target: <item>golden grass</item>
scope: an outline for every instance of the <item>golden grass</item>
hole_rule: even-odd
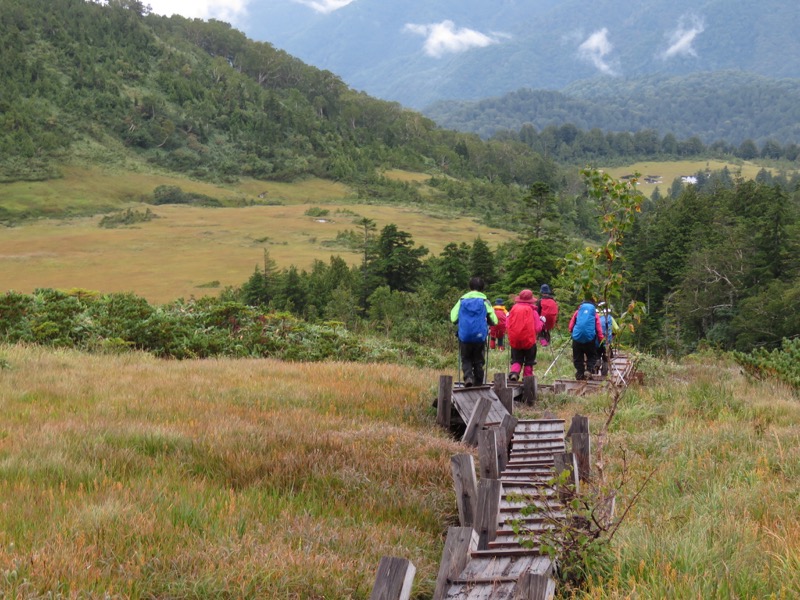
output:
[[[0,437],[0,563],[5,570],[0,582],[1,597],[63,596],[180,597],[367,598],[382,555],[406,556],[417,565],[416,588],[430,595],[437,572],[443,532],[456,513],[449,477],[449,457],[460,449],[434,426],[430,403],[435,373],[387,365],[291,364],[268,360],[159,361],[145,355],[100,356],[19,346],[0,348],[9,365],[0,381],[0,408],[4,416]]]
[[[360,261],[360,255],[322,246],[322,241],[335,239],[338,231],[355,228],[352,215],[336,215],[336,208],[345,209],[375,220],[379,228],[391,223],[410,233],[416,243],[438,254],[448,242],[470,242],[479,235],[493,245],[512,238],[509,232],[487,228],[468,218],[435,219],[420,210],[398,207],[338,204],[324,223],[303,214],[314,204],[296,204],[284,206],[258,206],[239,208],[203,208],[175,205],[150,207],[160,218],[130,228],[102,229],[97,226],[100,217],[36,221],[5,230],[0,238],[0,263],[4,288],[29,293],[38,287],[83,288],[105,292],[132,291],[154,302],[165,302],[181,297],[215,294],[217,290],[197,287],[218,280],[221,286],[242,284],[263,261],[263,248],[267,249],[279,267],[309,268],[315,258],[328,262],[330,255],[340,255],[353,265]]]
[[[684,160],[682,161],[644,161],[621,167],[606,168],[603,170],[616,179],[639,172],[642,176],[639,187],[642,192],[649,196],[658,187],[663,196],[667,194],[674,180],[682,176],[694,176],[697,172],[706,170],[717,171],[727,167],[733,177],[738,173],[746,179],[754,179],[763,166],[747,161],[728,162],[716,160],[700,160],[694,161]],[[662,177],[662,183],[656,184],[645,183],[644,177],[650,175]],[[768,168],[766,170],[776,173],[778,169]]]
[[[619,561],[612,580],[598,581],[573,596],[577,598],[611,599],[634,598],[800,598],[800,512],[796,509],[800,487],[800,434],[796,425],[800,417],[800,403],[790,389],[772,382],[747,382],[738,368],[708,355],[681,365],[665,365],[647,360],[648,386],[631,389],[623,400],[612,427],[607,454],[613,471],[617,471],[624,455],[637,479],[654,468],[655,475],[621,529],[613,545]],[[584,399],[554,398],[554,409],[567,416],[578,412],[589,416],[595,434],[604,420],[608,398],[597,396]],[[620,510],[629,501],[634,490],[632,485],[618,499]]]

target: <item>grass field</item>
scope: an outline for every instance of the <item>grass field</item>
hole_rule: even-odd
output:
[[[437,372],[390,365],[306,364],[259,360],[160,361],[142,354],[106,356],[19,346],[0,346],[0,410],[4,416],[0,430],[0,597],[255,598],[367,600],[381,555],[411,559],[417,568],[413,597],[422,600],[432,594],[446,530],[456,520],[456,505],[449,472],[449,456],[466,450],[437,429],[430,402],[435,394]],[[621,512],[648,471],[656,473],[614,539],[615,568],[611,577],[574,593],[572,597],[602,600],[630,598],[795,598],[800,596],[800,434],[797,430],[800,406],[788,388],[746,381],[738,369],[709,355],[678,365],[645,360],[646,387],[632,388],[624,397],[611,428],[604,458],[608,476],[618,477],[624,457],[634,482],[620,490],[617,509]],[[584,398],[552,396],[524,418],[546,408],[567,419],[576,413],[588,415],[594,435],[606,418],[607,396]]]
[[[221,287],[242,284],[262,262],[265,248],[280,267],[308,268],[316,258],[327,262],[332,255],[340,255],[353,265],[361,259],[358,254],[324,244],[335,240],[338,231],[356,228],[354,221],[361,217],[374,219],[379,229],[392,223],[413,236],[416,245],[423,245],[436,255],[450,242],[471,242],[479,235],[493,246],[513,238],[509,232],[487,228],[466,217],[444,218],[416,208],[354,204],[345,186],[320,180],[286,184],[245,181],[230,189],[152,175],[127,174],[121,177],[105,171],[74,169],[65,178],[45,183],[18,183],[0,186],[0,207],[39,206],[47,213],[46,205],[65,213],[128,207],[144,210],[145,206],[137,203],[137,193],[165,183],[219,198],[282,202],[282,205],[206,208],[176,205],[149,207],[160,218],[131,227],[107,229],[97,227],[101,216],[29,221],[4,231],[0,239],[0,262],[4,288],[28,293],[38,287],[83,288],[105,292],[132,291],[154,302],[216,293],[215,288],[201,287],[217,281]],[[331,212],[323,220],[306,216],[305,212],[316,205]]]
[[[642,176],[639,185],[639,189],[648,196],[658,187],[662,195],[667,194],[674,180],[683,176],[691,176],[707,169],[714,171],[720,170],[726,167],[734,176],[738,173],[746,179],[754,179],[757,174],[763,167],[748,161],[739,161],[735,164],[716,160],[701,161],[641,162],[623,167],[608,168],[604,170],[617,180],[626,175],[631,175],[637,172]],[[661,176],[662,183],[652,184],[644,181],[644,176]],[[771,172],[777,170],[768,168]]]

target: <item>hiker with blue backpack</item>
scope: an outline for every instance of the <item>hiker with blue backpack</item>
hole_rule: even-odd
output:
[[[612,343],[614,334],[620,329],[612,315],[610,310],[603,302],[598,307],[600,314],[599,318],[604,339],[598,341],[598,354],[601,361],[602,361],[600,371],[602,375],[607,375],[608,371],[608,366],[613,355],[613,350]]]
[[[576,380],[583,380],[586,375],[594,372],[598,357],[598,345],[604,337],[596,305],[592,299],[586,299],[578,308],[573,315],[568,326],[572,339],[573,361],[576,372]]]
[[[464,386],[468,387],[484,384],[484,374],[486,343],[489,332],[489,325],[498,325],[498,319],[492,306],[483,292],[485,285],[483,279],[479,277],[472,277],[469,282],[470,291],[462,296],[453,307],[450,314],[450,321],[458,325],[459,350],[462,366]]]

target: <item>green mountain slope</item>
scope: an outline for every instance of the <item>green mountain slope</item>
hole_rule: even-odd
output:
[[[540,130],[551,125],[572,124],[582,129],[598,128],[605,131],[637,131],[650,128],[664,135],[670,132],[681,139],[696,136],[706,143],[721,140],[737,145],[748,138],[760,143],[770,139],[783,143],[800,140],[800,80],[774,80],[746,73],[729,71],[672,77],[653,76],[630,80],[605,78],[572,84],[561,92],[523,89],[499,97],[472,102],[438,102],[424,112],[442,126],[477,133],[485,137],[504,129],[517,130],[527,122]]]

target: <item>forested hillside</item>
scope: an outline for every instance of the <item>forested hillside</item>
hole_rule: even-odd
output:
[[[255,43],[225,23],[149,15],[141,2],[133,0],[114,0],[103,5],[82,0],[5,0],[0,15],[0,43],[4,49],[0,80],[0,181],[45,179],[59,176],[58,164],[69,161],[122,166],[128,161],[211,181],[233,181],[242,176],[286,182],[313,175],[348,182],[365,198],[460,205],[488,214],[497,203],[508,203],[522,194],[508,184],[527,185],[537,180],[557,181],[557,167],[523,145],[508,142],[484,144],[477,137],[437,129],[433,122],[417,113],[351,90],[334,74],[311,67],[266,43]],[[422,198],[414,188],[380,177],[379,170],[393,167],[437,171],[463,180],[479,178],[477,187],[452,183],[448,193]]]
[[[660,137],[669,134],[679,139],[696,138],[707,145],[720,142],[736,147],[748,140],[762,147],[766,142],[795,143],[800,139],[800,79],[775,80],[736,71],[725,71],[673,77],[655,76],[634,79],[598,78],[573,84],[560,91],[522,89],[498,97],[470,102],[449,101],[437,103],[424,110],[425,114],[444,127],[477,133],[486,138],[502,130],[518,130],[528,124],[538,130],[569,125],[585,130],[599,129],[604,132],[636,132],[653,129]]]

